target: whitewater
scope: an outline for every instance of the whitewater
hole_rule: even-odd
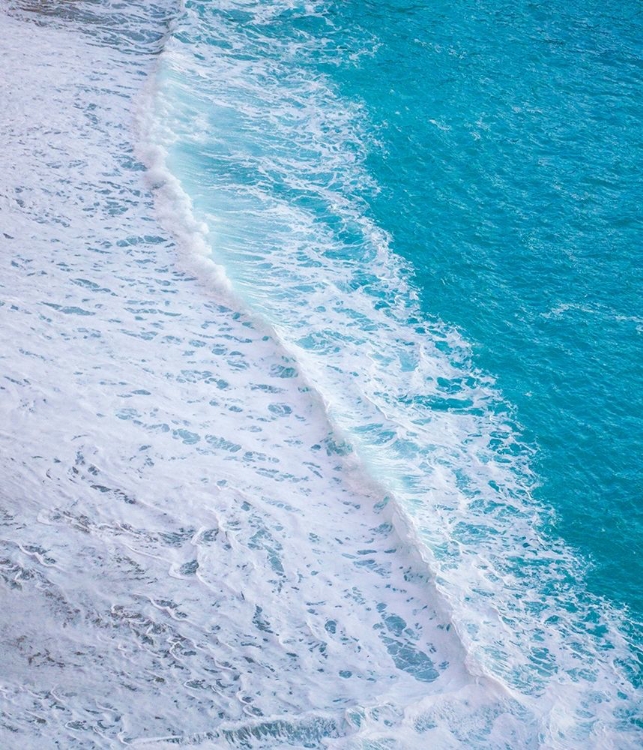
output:
[[[344,98],[330,75],[371,53],[378,40],[336,41],[331,3],[289,0],[164,3],[2,1],[0,5],[0,131],[0,285],[1,627],[0,742],[6,748],[169,746],[272,748],[632,748],[641,746],[639,670],[624,613],[585,589],[583,561],[549,530],[551,510],[534,501],[533,447],[524,442],[513,410],[459,331],[422,312],[409,265],[391,250],[391,238],[369,212],[367,196],[380,190],[366,163],[374,135],[359,102]]]

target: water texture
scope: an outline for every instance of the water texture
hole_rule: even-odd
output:
[[[378,44],[377,51],[341,75],[342,93],[363,100],[380,144],[368,153],[368,166],[382,190],[369,201],[379,223],[391,232],[395,250],[411,261],[424,311],[458,326],[474,347],[477,363],[495,375],[504,395],[515,405],[526,437],[537,445],[538,499],[557,509],[557,532],[594,563],[586,578],[592,590],[630,608],[639,622],[643,613],[641,542],[643,538],[641,451],[643,374],[643,260],[641,246],[642,154],[640,141],[643,27],[639,6],[633,3],[432,3],[425,6],[386,2],[366,5],[345,24]]]
[[[543,396],[541,377],[529,362],[556,340],[535,337],[524,358],[508,351],[502,321],[516,319],[515,352],[533,328],[533,309],[510,273],[534,288],[530,269],[501,255],[491,214],[509,210],[485,200],[480,170],[493,179],[492,150],[466,152],[459,112],[427,85],[435,14],[403,4],[365,5],[224,1],[185,3],[8,2],[0,5],[2,138],[9,146],[0,153],[2,452],[0,566],[5,612],[0,621],[5,666],[0,693],[0,736],[4,747],[110,747],[125,745],[272,748],[637,747],[640,741],[635,593],[616,594],[602,543],[581,533],[598,500],[588,500],[575,528],[569,514],[583,496],[580,469],[556,474],[561,455],[542,441],[561,412],[571,433],[581,413]],[[455,220],[477,210],[481,233],[497,239],[479,243]],[[586,229],[598,253],[607,213]],[[597,499],[614,471],[595,469]],[[634,320],[637,297],[613,302]],[[556,481],[571,485],[558,505],[551,498]],[[560,425],[574,463],[584,455]],[[441,71],[443,89],[469,80]],[[542,364],[563,379],[565,371],[555,357]],[[543,321],[566,315],[568,310],[549,306]],[[410,30],[428,52],[412,55]],[[629,248],[629,219],[615,246]],[[545,404],[541,422],[525,404]],[[615,411],[594,434],[608,433]],[[534,264],[552,265],[544,250]],[[590,559],[600,573],[587,579]],[[524,185],[524,201],[539,192]],[[480,29],[489,11],[479,6]]]

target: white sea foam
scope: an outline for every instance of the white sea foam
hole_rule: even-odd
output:
[[[3,747],[111,747],[119,744],[265,747],[342,744],[363,733],[404,733],[404,705],[467,688],[488,705],[488,692],[466,674],[460,643],[430,592],[432,586],[391,525],[390,508],[364,484],[360,466],[344,455],[322,409],[280,346],[245,315],[220,302],[220,293],[177,264],[175,246],[158,229],[129,136],[132,106],[146,62],[83,35],[76,26],[39,26],[2,15],[2,97],[7,115],[3,128],[1,327],[2,376],[1,581],[4,605],[0,622],[4,661],[0,701],[0,735]],[[178,235],[193,248],[203,235],[196,224]]]

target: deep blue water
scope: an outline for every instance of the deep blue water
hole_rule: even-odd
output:
[[[376,396],[393,409],[426,407],[427,422],[437,413],[490,418],[496,426],[462,428],[487,433],[484,462],[512,466],[504,483],[476,475],[474,454],[447,458],[457,490],[471,500],[490,491],[521,495],[539,508],[537,528],[554,546],[561,540],[576,557],[577,570],[564,576],[581,603],[588,593],[625,611],[625,626],[640,641],[643,520],[640,450],[643,421],[643,263],[640,239],[642,75],[641,16],[635,4],[458,2],[452,3],[365,2],[214,7],[205,3],[187,3],[189,21],[175,34],[185,58],[168,79],[167,95],[185,104],[168,164],[191,196],[198,219],[215,221],[212,251],[248,304],[261,312],[297,350],[325,354],[346,339],[334,329],[338,317],[318,323],[317,334],[302,335],[307,305],[309,322],[329,307],[311,305],[310,266],[344,274],[346,294],[362,294],[380,311],[403,307],[397,343],[412,330],[444,351],[455,374],[436,379],[438,395],[410,394],[391,371],[370,396],[352,395],[341,378],[324,385],[346,402],[331,415],[376,470],[383,462],[378,447],[392,440],[395,457],[426,455],[413,469],[379,473],[379,478],[410,493],[407,503],[422,505],[422,474],[431,463],[431,437],[400,435],[404,417],[392,416],[392,426],[366,414]],[[390,279],[371,263],[383,247],[407,265]],[[181,76],[191,52],[203,64],[198,77]],[[205,130],[197,139],[187,121],[201,111]],[[429,546],[441,556],[450,542],[436,542],[422,520]],[[465,536],[470,542],[477,522],[464,519]],[[369,319],[358,326],[375,331],[380,323]]]
[[[363,260],[360,230],[351,220],[335,217],[321,193],[329,180],[390,238],[390,249],[410,263],[406,273],[428,318],[455,327],[472,347],[472,366],[492,376],[509,407],[512,423],[533,456],[534,498],[555,513],[547,519],[548,533],[562,537],[590,567],[585,576],[590,590],[641,617],[643,609],[641,545],[643,541],[641,442],[643,423],[643,267],[641,240],[642,17],[636,4],[459,2],[453,3],[364,2],[327,4],[306,13],[296,5],[273,8],[259,23],[260,41],[253,25],[258,7],[215,10],[207,4],[187,4],[201,13],[204,27],[220,17],[244,32],[251,51],[269,70],[260,74],[272,85],[282,65],[292,77],[320,78],[353,110],[353,122],[324,125],[350,154],[358,152],[359,174],[351,174],[350,164],[313,164],[312,187],[292,184],[283,164],[258,178],[245,157],[231,166],[233,148],[226,154],[227,177],[244,185],[271,182],[266,188],[288,197],[332,228],[345,256]],[[254,134],[252,157],[264,148],[266,161],[285,152],[277,128],[270,143],[266,133]],[[222,123],[224,137],[234,128],[240,140],[254,127],[237,114]],[[306,129],[317,127],[303,117],[298,127],[304,143]],[[195,154],[183,151],[178,172]],[[211,171],[221,168],[210,151]]]

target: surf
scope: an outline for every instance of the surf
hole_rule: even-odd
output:
[[[632,700],[632,687],[618,663],[631,659],[619,614],[585,593],[583,564],[562,543],[546,533],[547,511],[532,499],[531,448],[522,441],[512,408],[504,400],[491,378],[476,367],[468,344],[457,331],[421,313],[409,266],[391,252],[388,235],[370,219],[366,195],[377,188],[364,165],[371,135],[359,104],[340,98],[329,72],[368,52],[349,38],[346,50],[334,45],[332,16],[322,4],[227,5],[215,11],[202,3],[190,5],[159,66],[153,122],[146,125],[145,140],[165,152],[160,162],[174,184],[169,202],[182,202],[190,225],[199,227],[200,258],[209,252],[243,303],[268,324],[297,368],[320,396],[329,421],[344,439],[339,451],[356,455],[365,475],[387,490],[389,501],[408,525],[407,544],[426,562],[465,648],[470,672],[498,679],[543,718],[544,734],[574,742],[619,724],[617,703]],[[577,711],[573,730],[546,698],[553,685],[566,692],[567,711]],[[584,705],[594,695],[611,696],[600,719],[581,720]],[[578,681],[578,658],[594,662]],[[570,602],[578,616],[568,617]],[[620,684],[618,699],[610,685]]]

